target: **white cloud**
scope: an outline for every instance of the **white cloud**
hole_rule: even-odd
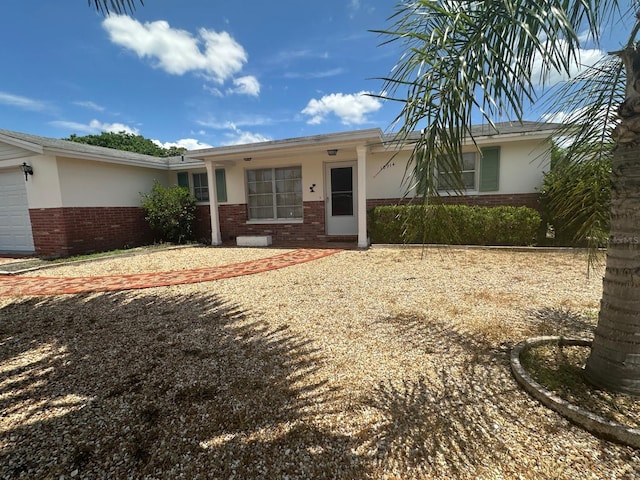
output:
[[[165,21],[148,22],[143,24],[125,15],[110,15],[103,22],[103,26],[108,33],[112,42],[134,52],[141,58],[150,58],[155,62],[155,66],[171,74],[180,75],[190,72],[203,74],[209,79],[221,84],[228,80],[241,71],[248,58],[247,54],[243,47],[226,32],[217,32],[213,30],[199,29],[197,36],[187,31],[173,28]]]
[[[139,130],[137,129],[121,123],[104,123],[95,119],[86,124],[68,121],[53,121],[49,123],[56,127],[71,130],[74,132],[79,132],[87,134],[92,134],[104,132],[111,132],[118,133],[123,131],[127,133],[137,135],[139,134]]]
[[[360,0],[350,0],[348,6],[348,7],[350,11],[350,18],[354,18],[356,13],[360,10]]]
[[[606,55],[604,51],[597,49],[581,49],[579,52],[578,62],[573,64],[570,69],[570,76],[574,77],[594,65]],[[556,70],[552,70],[544,81],[545,85],[554,85],[560,82],[568,80],[567,75]],[[534,60],[532,75],[532,79],[539,84],[543,84],[542,71],[542,61],[539,57]],[[566,41],[562,40],[555,40],[562,45],[566,45]]]
[[[77,101],[72,103],[76,104],[75,105],[92,110],[96,111],[101,112],[105,111],[105,108],[91,101]]]
[[[258,96],[260,92],[260,84],[256,77],[252,76],[244,76],[233,80],[234,87],[229,90],[230,93],[243,94],[253,96]]]
[[[271,138],[258,132],[245,130],[244,127],[256,127],[274,124],[273,119],[259,115],[247,115],[236,119],[223,121],[213,118],[205,120],[200,120],[196,122],[199,125],[214,130],[223,131],[224,140],[220,141],[220,145],[238,145],[263,142],[271,140]]]
[[[259,133],[243,131],[238,129],[236,129],[231,133],[226,134],[227,140],[222,143],[224,145],[241,145],[246,144],[264,142],[272,139]]]
[[[284,77],[290,79],[296,79],[300,78],[307,79],[315,79],[326,78],[335,76],[343,74],[345,70],[342,68],[335,68],[324,71],[312,72],[301,73],[297,72],[288,72],[284,74]]]
[[[270,125],[274,123],[273,119],[259,115],[246,115],[232,121],[228,120],[224,121],[220,121],[214,118],[196,121],[197,124],[201,126],[217,130],[236,130],[240,127],[255,126],[261,126]]]
[[[302,111],[302,113],[311,117],[307,123],[312,124],[319,124],[325,121],[328,116],[332,114],[340,118],[341,122],[346,125],[368,123],[367,114],[377,111],[382,107],[382,103],[379,99],[369,96],[370,92],[362,91],[355,94],[348,94],[338,93],[326,95],[319,99],[312,99]]]
[[[545,113],[541,115],[543,121],[553,123],[564,123],[574,121],[579,119],[585,110],[585,108],[578,108],[577,110],[571,111],[562,111],[550,113]]]
[[[22,109],[27,110],[41,111],[48,108],[46,103],[44,102],[26,97],[15,95],[0,91],[0,104],[12,106]]]
[[[322,52],[309,49],[299,49],[297,50],[284,50],[279,52],[269,60],[270,63],[274,64],[286,64],[290,63],[295,60],[302,59],[326,59],[330,58],[328,52]]]
[[[175,142],[161,142],[155,139],[152,140],[155,144],[166,149],[169,149],[173,147],[184,148],[188,150],[193,150],[200,149],[211,148],[212,146],[208,144],[192,138],[187,138],[183,139],[180,139]]]

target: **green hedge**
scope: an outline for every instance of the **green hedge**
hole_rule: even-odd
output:
[[[533,245],[542,219],[536,210],[526,207],[472,207],[461,205],[432,205],[430,206],[389,206],[377,207],[370,211],[370,236],[372,243],[441,244],[489,245]]]

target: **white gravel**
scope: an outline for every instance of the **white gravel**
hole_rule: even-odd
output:
[[[205,283],[118,293],[24,299],[0,297],[0,478],[203,478],[542,479],[631,479],[640,475],[640,455],[636,451],[593,437],[534,401],[518,387],[509,372],[508,349],[518,341],[534,334],[578,333],[592,328],[601,293],[601,269],[586,278],[586,257],[568,253],[520,253],[442,248],[424,251],[397,249],[342,252],[319,260],[266,273]],[[192,248],[47,270],[46,276],[71,276],[172,270],[236,262],[284,252],[276,249]]]

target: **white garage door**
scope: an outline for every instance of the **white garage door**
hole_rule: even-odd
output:
[[[28,207],[24,175],[17,167],[15,171],[0,170],[0,252],[21,252],[30,253],[34,252],[34,246]]]

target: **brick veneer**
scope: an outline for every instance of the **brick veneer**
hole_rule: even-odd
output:
[[[303,241],[316,242],[326,240],[325,229],[325,210],[323,201],[303,202],[303,223],[281,223],[247,224],[247,204],[219,204],[219,217],[222,241],[234,240],[238,235],[272,235],[274,242],[298,242]],[[209,206],[197,206],[195,232],[197,240],[210,241],[211,237],[210,215]]]
[[[540,196],[536,193],[527,193],[525,194],[496,194],[480,195],[460,196],[440,197],[439,200],[446,204],[459,204],[473,206],[493,207],[494,206],[526,206],[538,210],[540,209],[539,200]],[[396,205],[400,205],[409,203],[410,199],[395,198],[397,199],[367,199],[367,211],[377,206]]]
[[[153,242],[153,236],[145,219],[143,209],[136,207],[73,207],[64,208],[30,209],[30,217],[36,254],[42,256],[63,256],[87,253],[148,244]]]
[[[323,242],[327,240],[325,229],[325,205],[323,201],[304,202],[303,223],[281,224],[247,224],[247,204],[219,204],[219,218],[222,238],[223,242],[231,241],[240,235],[272,235],[274,242]],[[535,193],[527,194],[485,195],[450,197],[441,197],[445,203],[484,206],[527,206],[532,208],[539,209],[539,195]],[[208,205],[199,205],[196,211],[195,235],[197,240],[208,244],[211,239],[210,211]],[[396,199],[367,199],[367,211],[377,206],[407,204],[411,199],[394,198]]]

